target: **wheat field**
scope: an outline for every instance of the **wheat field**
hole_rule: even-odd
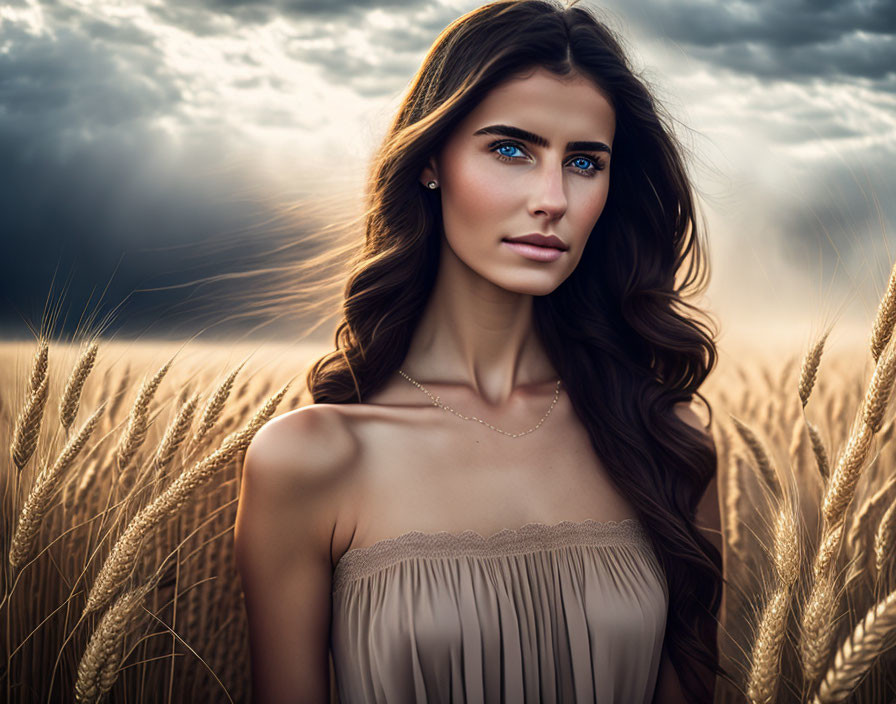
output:
[[[2,648],[0,690],[8,702],[245,702],[251,700],[246,619],[232,551],[232,534],[244,450],[266,419],[311,402],[303,385],[305,367],[322,348],[121,342],[98,339],[68,344],[44,340],[0,345],[0,432],[4,448],[0,620]],[[718,682],[716,702],[896,702],[896,658],[892,649],[896,620],[896,559],[896,471],[890,398],[896,372],[896,343],[889,342],[896,309],[895,275],[868,337],[838,350],[825,349],[826,332],[802,350],[744,354],[712,373],[702,390],[713,408],[727,585],[719,631],[721,658],[739,685]]]

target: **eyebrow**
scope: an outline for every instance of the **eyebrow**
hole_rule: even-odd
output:
[[[523,140],[547,149],[550,145],[547,139],[530,131],[507,125],[491,125],[480,129],[474,132],[474,136],[482,134],[490,134],[511,137]],[[566,151],[580,150],[605,152],[611,155],[611,148],[605,143],[598,141],[574,141],[566,143]]]

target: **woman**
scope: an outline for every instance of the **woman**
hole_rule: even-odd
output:
[[[710,702],[717,672],[716,631],[723,583],[714,448],[709,432],[689,403],[716,362],[715,342],[680,296],[707,281],[691,191],[679,149],[648,91],[631,70],[615,37],[585,9],[543,0],[521,0],[488,4],[458,19],[440,34],[417,74],[372,165],[364,243],[347,285],[335,350],[312,365],[306,380],[315,403],[276,418],[257,434],[246,455],[234,540],[250,626],[254,694],[261,702],[324,702],[330,696],[329,645],[341,702]]]

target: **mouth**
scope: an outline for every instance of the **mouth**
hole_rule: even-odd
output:
[[[504,239],[503,242],[508,248],[516,252],[516,254],[526,259],[538,262],[552,262],[557,260],[564,255],[564,251],[557,247],[549,246],[541,246],[521,241],[516,238],[512,240]]]
[[[503,241],[515,244],[525,244],[542,248],[563,251],[568,250],[568,245],[555,235],[545,235],[538,233],[531,234],[510,238],[504,238]]]

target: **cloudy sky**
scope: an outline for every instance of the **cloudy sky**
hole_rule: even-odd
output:
[[[0,267],[1,332],[8,338],[28,333],[23,319],[38,321],[52,281],[64,287],[72,328],[92,295],[114,307],[131,293],[238,267],[259,251],[274,204],[359,195],[366,163],[406,86],[435,37],[451,20],[482,3],[450,0],[161,0],[141,3],[109,0],[17,0],[0,5],[0,204],[3,216]],[[896,4],[890,0],[615,0],[598,4],[585,0],[623,38],[634,64],[677,121],[679,134],[690,149],[695,183],[707,220],[714,269],[709,301],[726,330],[751,330],[763,319],[808,336],[841,315],[867,327],[894,256],[896,123]],[[132,293],[122,322],[162,334],[167,307],[188,295],[186,289]]]

